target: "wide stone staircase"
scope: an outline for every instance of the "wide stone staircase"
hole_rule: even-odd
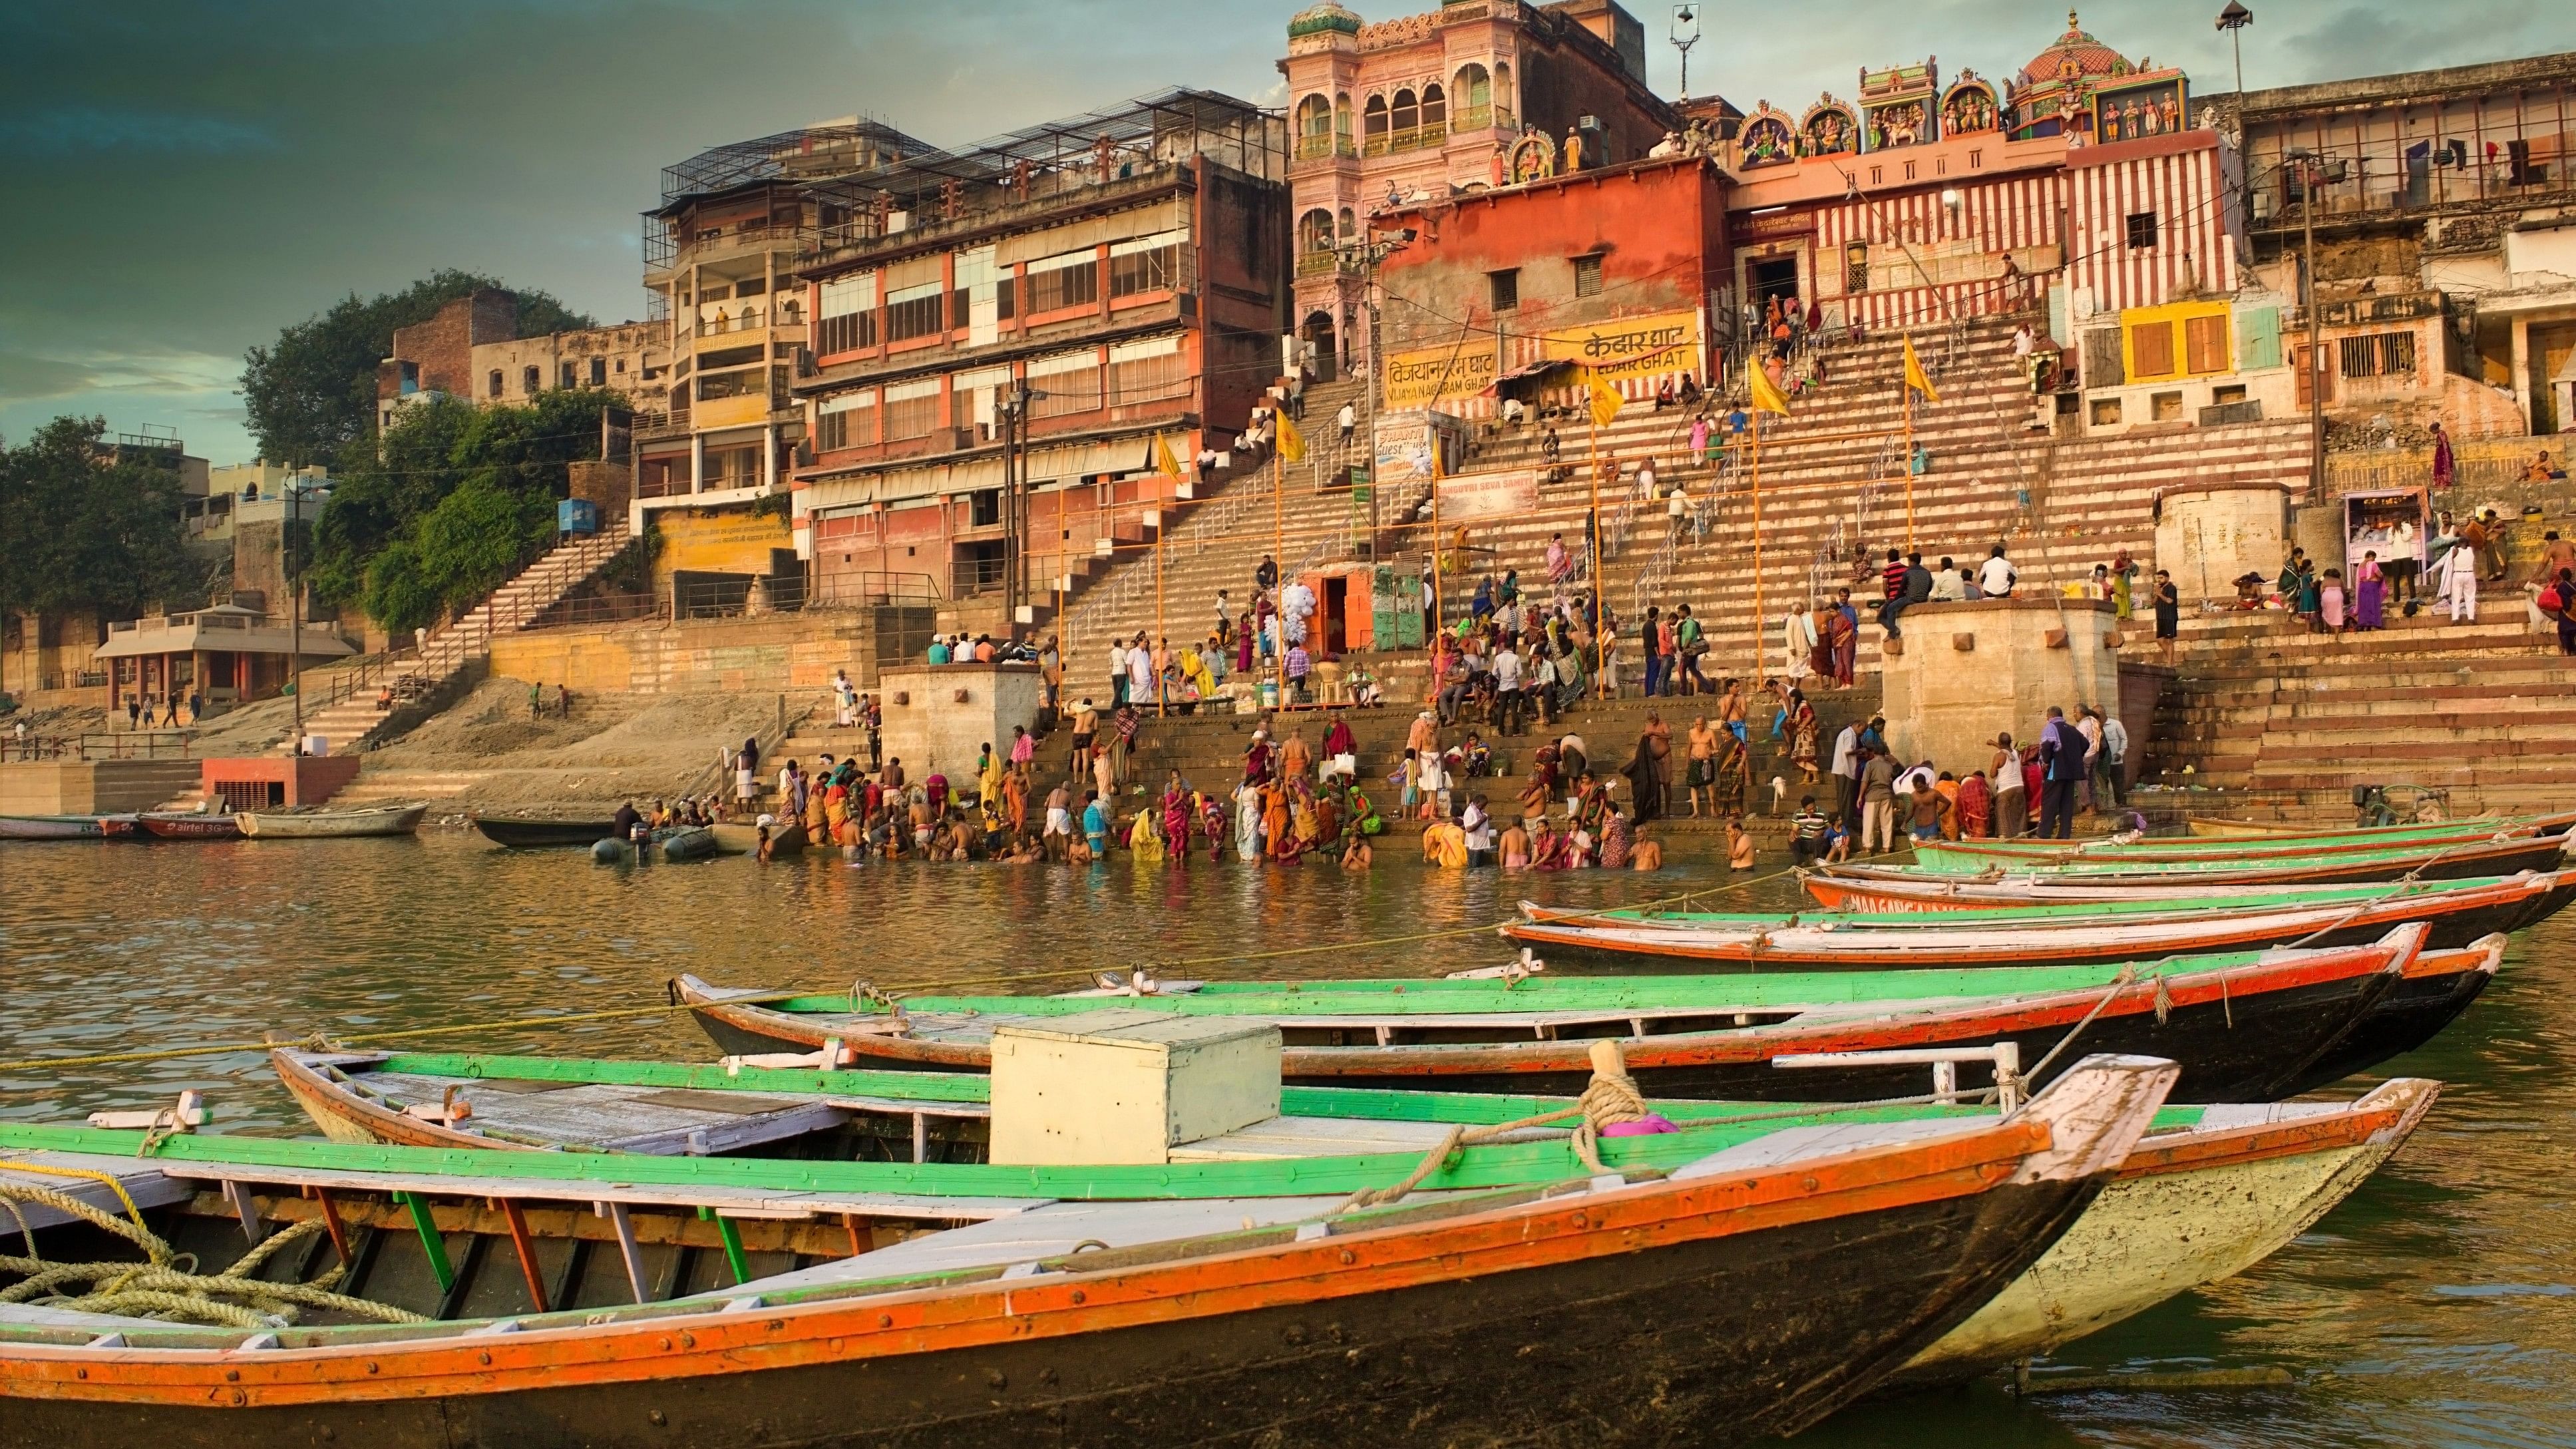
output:
[[[2276,611],[2185,617],[2180,677],[2160,701],[2147,769],[2152,779],[2249,792],[2254,800],[2312,813],[2342,810],[2356,784],[2411,785],[2450,792],[2452,812],[2564,809],[2576,793],[2576,662],[2558,654],[2553,635],[2533,630],[2520,590],[2489,583],[2476,624],[2392,614],[2385,630],[2337,635],[2313,633]]]
[[[414,651],[397,650],[389,661],[342,667],[327,675],[308,675],[308,699],[315,701],[304,714],[304,733],[324,737],[334,753],[366,749],[388,735],[388,728],[416,723],[415,712],[399,707],[405,701],[436,697],[470,665],[488,657],[493,637],[523,629],[595,575],[634,540],[624,517],[604,519],[598,533],[560,545],[541,554],[471,610],[429,634]],[[397,709],[379,708],[380,689],[388,685],[397,692]],[[293,754],[299,743],[289,737],[278,752]]]

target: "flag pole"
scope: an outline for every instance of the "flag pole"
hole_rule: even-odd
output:
[[[1754,554],[1753,582],[1755,614],[1752,632],[1753,666],[1750,677],[1757,688],[1764,676],[1761,662],[1764,646],[1762,635],[1766,627],[1763,582],[1763,548],[1759,456],[1762,411],[1755,410],[1751,424],[1750,481]]]
[[[1906,479],[1907,541],[1909,554],[1916,548],[1915,477],[1913,463],[1913,442],[1914,356],[1909,333],[1905,339],[1906,373],[1902,380],[1904,449],[1901,461]]]
[[[1169,525],[1166,519],[1158,517],[1155,545],[1156,640],[1153,652],[1163,655],[1166,662],[1169,657],[1167,627],[1165,621],[1165,542]],[[1162,674],[1162,664],[1158,662],[1155,668],[1155,684],[1158,717],[1168,714],[1168,689]]]
[[[1273,438],[1274,556],[1279,571],[1279,579],[1273,584],[1272,615],[1280,621],[1274,660],[1275,685],[1279,708],[1286,709],[1289,703],[1285,680],[1285,653],[1287,646],[1284,615],[1279,608],[1286,582],[1286,569],[1284,539],[1284,455]],[[1256,630],[1261,627],[1256,603],[1255,614]]]
[[[1600,499],[1599,424],[1596,410],[1586,396],[1590,485],[1588,557],[1592,591],[1595,656],[1593,689],[1596,697],[1609,698],[1606,688],[1607,623],[1602,604],[1601,580],[1605,564],[1605,551],[1599,515]]]

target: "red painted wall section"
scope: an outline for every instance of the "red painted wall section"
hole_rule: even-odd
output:
[[[320,805],[357,778],[362,763],[355,754],[317,757],[272,756],[204,759],[201,763],[201,785],[209,799],[221,800],[223,785],[248,786],[274,785],[283,787],[283,806]]]

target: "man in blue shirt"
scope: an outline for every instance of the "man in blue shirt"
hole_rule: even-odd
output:
[[[2088,742],[2065,718],[2061,708],[2053,706],[2047,710],[2047,720],[2038,746],[2043,778],[2040,838],[2070,839],[2077,784],[2085,777]]]

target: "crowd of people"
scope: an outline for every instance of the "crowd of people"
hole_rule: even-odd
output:
[[[2063,707],[2049,706],[2039,733],[2026,744],[2003,732],[1986,743],[1987,759],[1962,775],[1925,759],[1908,764],[1888,742],[1883,715],[1847,725],[1832,746],[1833,798],[1826,804],[1805,795],[1792,822],[1792,853],[1798,864],[1893,852],[1912,840],[2071,838],[2078,814],[2106,815],[2124,808],[2130,736],[2119,719],[2090,704],[2078,704],[2071,719]]]

